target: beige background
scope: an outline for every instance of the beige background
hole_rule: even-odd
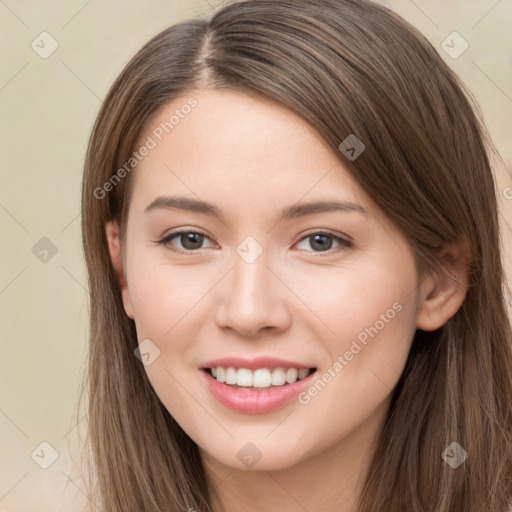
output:
[[[0,223],[2,230],[0,276],[1,345],[0,381],[0,511],[73,511],[84,497],[78,469],[73,472],[72,456],[77,459],[78,433],[85,433],[86,417],[76,409],[78,389],[84,370],[87,338],[87,295],[84,263],[80,240],[80,192],[82,165],[89,134],[101,101],[113,80],[131,56],[153,35],[179,20],[210,12],[219,2],[200,0],[155,2],[139,0],[27,1],[0,1],[1,63],[0,79],[1,155]],[[503,161],[495,164],[501,204],[506,271],[511,276],[512,192],[510,174],[512,163],[512,56],[512,0],[455,1],[391,0],[383,1],[421,30],[471,89],[478,100]],[[455,30],[470,44],[468,50],[455,60],[441,49],[441,42]],[[56,51],[44,60],[30,45],[45,30],[59,43]],[[31,250],[45,236],[58,248],[45,264]],[[41,442],[48,442],[59,455],[53,464],[44,470],[36,462],[50,462],[51,449]]]

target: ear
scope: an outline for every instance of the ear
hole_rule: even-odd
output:
[[[458,311],[464,300],[469,286],[468,267],[466,258],[469,253],[465,244],[460,243],[456,245],[450,245],[443,253],[441,259],[442,264],[441,268],[436,269],[424,279],[420,286],[419,301],[416,320],[416,328],[426,331],[432,331],[441,327]]]
[[[116,277],[121,290],[122,298],[126,314],[129,318],[134,319],[133,310],[129,293],[127,281],[123,268],[123,265],[121,255],[121,250],[119,234],[119,227],[116,221],[108,221],[105,226],[110,256]]]

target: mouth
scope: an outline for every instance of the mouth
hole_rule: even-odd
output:
[[[199,372],[209,391],[221,404],[237,412],[251,414],[258,414],[270,412],[282,407],[290,402],[311,385],[317,373],[317,368],[277,367],[265,367],[256,369],[216,366],[201,368]]]
[[[218,382],[236,389],[255,390],[267,390],[281,387],[293,384],[298,381],[303,380],[317,370],[316,368],[289,368],[283,367],[267,368],[259,368],[252,370],[248,368],[236,368],[232,366],[224,367],[219,366],[215,367],[209,367],[201,369]]]

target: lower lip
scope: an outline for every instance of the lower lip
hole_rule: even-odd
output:
[[[256,391],[233,388],[228,385],[219,382],[205,370],[200,370],[211,393],[224,405],[238,412],[253,414],[266,413],[277,409],[283,406],[292,400],[302,391],[309,386],[313,378],[317,371],[313,371],[310,375],[292,384],[288,384],[265,390]]]

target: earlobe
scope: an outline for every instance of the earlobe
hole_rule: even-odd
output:
[[[133,311],[126,278],[121,257],[121,249],[118,224],[114,221],[110,221],[105,224],[106,235],[108,243],[110,256],[117,281],[119,285],[126,314],[129,318],[134,319]]]
[[[424,279],[420,285],[419,303],[417,312],[416,323],[417,328],[426,331],[433,331],[443,326],[460,308],[466,296],[469,285],[467,267],[466,252],[460,244],[457,246],[451,246],[445,252],[442,259],[446,264],[440,268],[435,270]]]

